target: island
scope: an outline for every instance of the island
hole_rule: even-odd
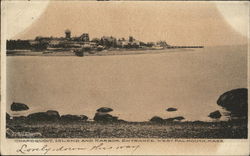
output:
[[[6,45],[7,52],[7,56],[34,56],[38,55],[38,56],[42,55],[47,56],[76,56],[107,55],[114,55],[135,54],[146,53],[159,52],[159,50],[173,49],[198,48],[204,48],[204,46],[179,46],[169,45],[166,41],[148,42],[139,41],[132,36],[129,36],[128,39],[122,38],[117,39],[116,37],[110,36],[104,36],[100,38],[92,38],[91,40],[88,33],[83,33],[82,35],[75,37],[71,37],[71,30],[67,29],[64,37],[46,37],[38,36],[34,38],[36,39],[30,40],[20,40],[22,39],[14,40],[7,40]]]

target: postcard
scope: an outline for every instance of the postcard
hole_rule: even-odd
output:
[[[206,1],[58,1],[31,1],[1,1],[1,8],[1,155],[8,155],[249,155],[248,104],[249,2],[245,1],[240,2]]]

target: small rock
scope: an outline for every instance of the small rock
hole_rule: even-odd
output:
[[[209,117],[215,119],[217,119],[221,117],[222,116],[220,112],[221,111],[216,110],[218,111],[211,112],[208,116]]]
[[[171,107],[167,109],[165,110],[170,112],[173,111],[177,111],[177,108],[173,108]]]

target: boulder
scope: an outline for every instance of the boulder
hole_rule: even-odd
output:
[[[173,108],[171,107],[167,109],[165,110],[170,112],[173,111],[177,111],[177,108]]]
[[[98,109],[95,111],[105,113],[113,111],[113,109],[111,108],[106,107],[102,107]]]
[[[33,113],[28,115],[27,118],[32,121],[54,121],[59,119],[60,117],[59,113],[58,112],[53,110],[50,110],[46,112],[41,112]]]
[[[112,116],[113,115],[103,113],[97,112],[94,117],[94,121],[101,122],[116,122],[118,119],[118,117]]]
[[[30,108],[25,104],[21,103],[17,103],[13,102],[11,106],[11,110],[14,111],[22,111],[27,110]]]
[[[207,116],[214,119],[218,119],[222,116],[220,112],[220,111],[217,110],[217,111],[212,112]]]
[[[217,101],[217,104],[225,109],[230,112],[232,117],[247,117],[248,113],[247,114],[248,106],[248,90],[245,88],[238,88],[240,89],[235,89],[224,93],[221,95]]]
[[[27,116],[28,120],[35,121],[46,121],[50,120],[50,119],[49,115],[45,112],[36,112],[38,113],[34,113],[30,114]]]
[[[157,123],[164,123],[165,122],[164,119],[160,118],[162,117],[155,116],[151,118],[150,121],[150,122]]]

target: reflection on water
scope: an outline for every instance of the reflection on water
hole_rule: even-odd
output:
[[[29,104],[30,110],[28,113],[52,109],[57,110],[62,114],[84,114],[93,118],[96,109],[104,106],[114,108],[113,114],[119,116],[119,118],[132,121],[142,121],[147,120],[156,115],[165,118],[179,115],[183,116],[188,120],[208,120],[207,115],[211,112],[221,108],[215,103],[219,96],[226,91],[236,88],[247,88],[247,47],[241,46],[232,46],[228,47],[211,47],[192,51],[138,55],[77,57],[71,56],[60,57],[24,56],[12,56],[7,58],[7,107],[14,101]],[[166,109],[170,107],[178,108],[177,112],[167,112]]]

